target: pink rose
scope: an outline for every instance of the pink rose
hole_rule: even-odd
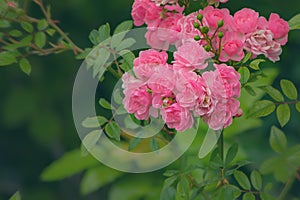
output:
[[[173,90],[175,85],[174,80],[174,71],[168,68],[167,68],[163,65],[159,65],[156,72],[153,74],[147,82],[148,86],[151,90],[153,94],[168,94]]]
[[[163,40],[162,41],[158,35],[158,31],[156,30],[159,28],[155,28],[157,29],[150,30],[147,31],[145,35],[145,36],[147,43],[151,48],[161,50],[168,50],[169,46],[169,43],[167,41]]]
[[[185,40],[188,40],[192,38],[197,35],[201,36],[202,35],[198,29],[194,28],[194,23],[196,22],[200,23],[199,22],[197,19],[198,12],[194,12],[190,14],[186,16],[185,16],[178,21],[178,25],[180,26],[180,31],[181,29],[180,36],[181,40],[183,40],[184,41],[179,41],[177,44],[178,47],[183,44]]]
[[[259,14],[253,10],[248,8],[245,8],[239,11],[234,14],[234,22],[236,27],[238,31],[244,34],[250,33],[255,31],[257,27],[258,24]]]
[[[161,114],[163,119],[166,123],[169,128],[173,128],[177,130],[178,131],[184,131],[192,127],[194,121],[191,114],[189,110],[182,107],[177,103],[175,103],[171,105],[171,106],[163,108],[161,111]]]
[[[149,89],[145,86],[132,90],[125,92],[125,97],[123,100],[124,107],[128,112],[129,113],[133,113],[137,119],[142,120],[148,119],[149,117],[149,111],[151,104],[152,100],[151,95],[147,90]]]
[[[211,30],[215,30],[217,27],[219,21],[222,20],[223,20],[225,25],[226,25],[227,18],[230,16],[230,11],[227,9],[221,9],[215,8],[211,6],[208,6],[207,8],[206,6],[202,12],[202,13],[207,23],[207,25],[210,29]]]
[[[282,52],[281,45],[277,42],[273,40],[273,33],[269,30],[259,30],[247,36],[248,37],[245,42],[245,50],[252,53],[255,56],[263,54],[263,55],[269,59],[274,62],[280,60],[279,56]]]
[[[239,106],[240,108],[240,103],[237,99],[232,98],[227,100],[226,99],[220,100],[218,102],[215,107],[215,108],[211,114],[205,115],[203,116],[203,120],[208,124],[211,129],[216,130],[220,130],[229,126],[232,124],[232,118],[238,115],[240,111]]]
[[[186,41],[183,45],[178,48],[177,52],[174,53],[174,60],[173,64],[175,69],[185,69],[189,70],[200,69],[205,69],[207,66],[206,59],[210,58],[210,54],[204,50],[204,48],[198,43],[193,40],[188,40],[190,41]]]
[[[143,51],[142,50],[139,54],[139,57],[134,60],[134,72],[137,77],[138,78],[144,80],[148,80],[150,76],[154,73],[159,65],[166,65],[167,68],[167,65],[168,55],[165,51],[161,52],[151,49]]]
[[[166,107],[171,105],[175,102],[175,98],[173,94],[171,93],[173,92],[170,92],[166,94],[160,94],[154,93],[152,96],[152,106],[155,108],[162,109],[160,108]]]
[[[145,82],[141,80],[137,79],[130,74],[131,73],[126,72],[122,77],[123,84],[122,85],[123,90],[124,88],[124,93],[129,93],[134,90],[145,85]]]
[[[242,60],[244,56],[244,50],[243,52],[245,38],[235,32],[227,32],[226,31],[225,36],[222,40],[222,49],[219,60],[223,62],[227,62],[229,60],[237,61],[241,61]]]
[[[273,37],[276,41],[282,45],[284,45],[287,43],[288,37],[289,27],[288,22],[284,21],[286,20],[281,19],[279,15],[277,14],[272,13],[269,18],[268,26],[267,29],[271,31],[273,33]]]
[[[211,90],[213,96],[218,99],[223,98],[239,98],[240,96],[241,85],[239,79],[240,81],[240,74],[232,67],[225,64],[219,64],[221,65],[213,64],[216,69],[215,71],[209,71],[205,72],[202,76],[210,90]]]

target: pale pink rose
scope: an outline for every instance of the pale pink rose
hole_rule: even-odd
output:
[[[129,73],[127,71],[122,77],[122,83],[123,81],[122,87],[124,90],[124,94],[127,93],[129,93],[134,90],[145,85],[145,82],[141,80],[137,79]]]
[[[248,8],[245,8],[239,11],[234,14],[234,23],[238,31],[244,34],[250,33],[255,31],[258,25],[259,14],[253,10]]]
[[[135,0],[132,7],[132,11],[131,14],[134,21],[134,25],[136,26],[140,26],[144,24],[145,23],[148,25],[153,26],[157,26],[159,23],[161,19],[160,16],[161,11],[162,13],[162,8],[158,6],[153,2],[149,0]]]
[[[212,113],[203,116],[203,120],[208,124],[211,129],[216,130],[220,130],[225,128],[231,125],[233,117],[238,116],[238,115],[240,111],[240,102],[237,100],[233,98],[229,99],[220,99],[216,105],[215,108]]]
[[[163,51],[161,52],[151,49],[143,51],[142,50],[139,54],[139,57],[134,60],[134,69],[133,67],[134,72],[137,77],[138,78],[144,80],[148,80],[150,76],[154,73],[159,65],[166,65],[167,68],[168,53],[167,55],[167,53]]]
[[[207,23],[207,25],[210,29],[211,31],[216,29],[219,21],[222,20],[224,21],[224,25],[226,25],[227,19],[230,15],[230,11],[229,10],[224,8],[225,9],[220,9],[212,7],[213,6],[208,6],[207,8],[206,6],[202,12],[202,13]]]
[[[280,60],[279,56],[282,52],[281,45],[277,42],[273,40],[273,33],[269,30],[259,30],[255,32],[248,35],[246,40],[245,43],[245,50],[252,53],[255,56],[259,55],[263,55],[269,59],[274,62]]]
[[[125,91],[125,97],[123,100],[124,108],[130,113],[134,114],[136,118],[140,120],[144,120],[149,118],[149,111],[151,104],[152,100],[151,95],[147,90],[149,89],[145,86],[132,90],[126,93]]]
[[[268,25],[267,29],[271,31],[273,33],[273,37],[276,41],[282,45],[284,45],[286,44],[288,40],[288,36],[289,28],[288,22],[280,18],[281,17],[277,14],[272,13],[269,18]]]
[[[183,71],[185,70],[177,72],[176,77],[176,85],[175,89],[176,89],[174,92],[176,96],[176,100],[182,107],[191,109],[196,106],[197,100],[202,94],[203,93],[201,85],[201,77],[196,74],[197,73],[190,71],[185,72],[187,71]]]
[[[161,109],[161,114],[163,119],[166,123],[169,128],[173,128],[177,130],[178,131],[184,131],[192,127],[192,126],[194,122],[193,118],[189,110],[182,107],[177,103],[175,103],[166,108]]]
[[[161,41],[165,41],[170,44],[174,44],[178,41],[180,37],[180,33],[181,29],[178,22],[183,16],[182,14],[166,13],[166,18],[162,20],[157,29],[157,36]]]
[[[158,5],[173,4],[178,3],[178,0],[151,0],[154,2]]]
[[[193,38],[197,35],[201,36],[202,35],[200,31],[194,27],[194,23],[196,22],[199,23],[198,19],[197,21],[197,17],[198,13],[196,12],[194,12],[190,14],[186,16],[185,16],[178,21],[178,25],[180,26],[181,33],[180,31],[180,37],[181,41],[178,41],[177,46],[178,47],[182,45],[186,40],[189,40]]]
[[[174,60],[173,65],[175,69],[184,69],[188,70],[201,69],[205,69],[207,66],[206,60],[210,58],[211,55],[207,52],[204,49],[201,45],[193,40],[188,40],[190,41],[187,41],[181,46],[178,49],[174,54]]]
[[[237,61],[241,61],[243,59],[244,55],[244,50],[243,52],[245,38],[241,35],[236,32],[227,32],[226,31],[225,36],[222,40],[222,50],[220,55],[219,60],[223,62],[227,62],[229,60]]]
[[[166,41],[162,40],[159,38],[157,29],[153,29],[155,30],[148,30],[145,35],[145,36],[147,43],[151,48],[159,50],[168,50],[169,46],[169,43]]]
[[[174,75],[174,71],[170,69],[165,67],[165,65],[159,65],[156,72],[153,74],[147,82],[148,86],[153,94],[161,94],[165,95],[169,94],[174,88],[175,86],[174,79],[175,81]]]
[[[154,93],[152,96],[152,106],[155,108],[162,109],[160,108],[166,107],[171,105],[175,102],[175,98],[174,94],[171,93],[173,92],[170,92],[166,94],[160,94]]]
[[[214,65],[216,69],[215,71],[210,71],[204,72],[202,76],[206,83],[206,85],[210,88],[213,97],[218,99],[223,98],[227,99],[230,98],[236,98],[240,97],[241,84],[240,83],[240,74],[232,67],[225,64],[219,64],[221,65],[214,64]]]

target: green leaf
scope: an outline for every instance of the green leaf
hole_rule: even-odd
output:
[[[259,87],[263,90],[271,97],[276,101],[279,102],[283,102],[284,100],[284,98],[281,92],[273,87],[271,86],[261,86],[263,87]]]
[[[141,142],[141,138],[137,137],[135,137],[131,139],[129,143],[128,150],[130,151],[137,147]]]
[[[99,105],[106,109],[107,109],[111,110],[112,108],[111,109],[111,104],[105,99],[104,98],[100,98],[99,103]]]
[[[41,175],[41,179],[44,181],[54,181],[63,179],[71,176],[93,166],[98,165],[96,164],[100,163],[91,156],[82,157],[81,155],[81,151],[78,149],[75,150],[70,152],[65,153],[60,159],[55,161],[45,169],[44,170]]]
[[[124,50],[119,53],[122,57],[123,58],[123,62],[120,67],[126,72],[131,70],[133,68],[133,64],[135,57],[135,56],[132,52],[127,50]]]
[[[89,40],[93,43],[91,44],[97,45],[101,42],[99,42],[100,38],[99,40],[99,35],[97,30],[92,30],[90,34],[89,35]]]
[[[189,182],[186,177],[182,177],[178,183],[177,186],[176,200],[189,200]]]
[[[255,170],[251,172],[250,179],[253,186],[256,190],[260,191],[262,188],[262,179],[261,174],[257,171]]]
[[[281,130],[274,126],[272,126],[269,141],[272,148],[275,152],[280,153],[284,152],[286,149],[287,144],[287,140],[285,135]]]
[[[250,72],[248,68],[246,67],[242,67],[237,71],[239,72],[241,76],[240,81],[242,85],[245,85],[248,81],[250,77]]]
[[[164,175],[162,176],[171,177],[179,173],[181,171],[175,170],[168,170],[162,174]]]
[[[99,38],[98,42],[100,43],[104,41],[110,37],[110,25],[107,23],[99,27],[98,31],[99,37]]]
[[[122,32],[127,31],[131,29],[132,29],[133,25],[133,21],[132,20],[128,20],[126,21],[125,21],[119,24],[114,31],[114,34],[117,34]]]
[[[296,15],[289,20],[288,23],[291,31],[292,30],[300,29],[300,14],[298,14]]]
[[[31,71],[31,65],[28,60],[29,59],[23,58],[22,58],[19,63],[21,70],[28,75],[30,75]]]
[[[282,128],[283,127],[290,121],[290,108],[288,104],[282,104],[278,106],[276,112],[277,118]]]
[[[131,115],[127,115],[124,120],[125,127],[133,130],[139,128],[137,127],[141,127],[136,123],[134,121],[130,116]]]
[[[92,65],[93,67],[93,74],[94,78],[98,73],[100,75],[98,76],[102,76],[106,69],[106,65],[108,60],[109,60],[110,56],[110,53],[109,49],[100,47],[102,46],[97,46],[99,47],[94,48],[88,55],[86,59],[87,66],[88,70]]]
[[[15,29],[15,30],[10,31],[9,34],[10,35],[13,37],[19,37],[23,35],[24,34],[20,31]]]
[[[234,176],[236,180],[242,188],[246,190],[250,190],[251,188],[250,182],[248,178],[245,173],[244,173],[241,171],[238,170],[234,172]]]
[[[260,167],[260,172],[263,174],[268,174],[274,171],[274,169],[278,162],[278,158],[273,158],[269,159],[263,162],[261,166]]]
[[[115,121],[113,121],[109,123],[105,126],[105,131],[106,133],[109,137],[118,141],[120,141],[120,133],[121,133],[120,129],[118,125]]]
[[[242,63],[246,63],[252,56],[252,53],[251,52],[247,52],[247,53],[244,58],[243,57]]]
[[[157,151],[159,148],[159,146],[156,140],[154,139],[156,138],[152,138],[150,141],[150,149],[153,151]]]
[[[1,52],[0,53],[0,66],[5,66],[10,65],[17,62],[15,55],[11,52],[5,51]]]
[[[27,46],[32,42],[33,38],[33,36],[31,35],[27,35],[29,36],[24,37],[20,42],[19,46],[22,47],[23,46]]]
[[[88,117],[82,122],[82,126],[88,128],[97,128],[103,125],[109,121],[104,117],[102,116],[97,116],[95,117]]]
[[[9,21],[0,19],[0,28],[9,28],[10,26],[10,25]]]
[[[26,32],[31,33],[33,32],[33,25],[31,23],[27,22],[21,22],[21,26]]]
[[[81,194],[86,195],[91,193],[110,183],[114,181],[118,178],[123,175],[123,173],[110,168],[102,165],[102,166],[96,168],[90,169],[85,173],[80,185],[80,190]]]
[[[174,200],[176,195],[176,189],[173,187],[164,187],[162,190],[162,191],[160,195],[160,200]]]
[[[238,144],[236,143],[234,144],[228,149],[225,160],[225,165],[228,166],[233,160],[236,156],[238,151]]]
[[[297,102],[295,106],[298,112],[300,112],[300,102]]]
[[[264,117],[269,115],[273,112],[275,111],[276,107],[274,103],[268,100],[264,100],[256,102],[252,109],[249,112],[247,116],[248,118],[253,117]]]
[[[265,62],[265,60],[263,59],[255,59],[257,60],[253,60],[249,65],[249,67],[255,70],[259,70],[260,69],[259,65],[263,62]]]
[[[34,41],[36,45],[40,48],[43,48],[46,44],[47,37],[45,33],[43,32],[40,32],[36,33],[36,34],[34,38]]]
[[[19,191],[18,191],[8,200],[21,200],[21,196]]]
[[[45,30],[48,26],[48,24],[46,20],[44,19],[43,19],[39,21],[37,25],[39,31]]]
[[[77,55],[76,54],[76,59],[81,60],[86,58],[92,50],[92,48],[86,48],[83,52]]]
[[[245,89],[250,95],[255,96],[257,95],[254,89],[249,85],[245,85],[244,87]]]
[[[127,38],[121,42],[116,48],[116,51],[120,51],[126,49],[130,47],[137,42],[136,41],[136,40],[132,38]]]
[[[245,193],[243,196],[242,200],[255,200],[256,199],[254,194],[252,193]]]
[[[291,81],[283,79],[283,80],[280,81],[280,85],[282,90],[285,95],[286,96],[290,99],[292,100],[296,100],[298,97],[298,95],[297,90],[295,86]]]
[[[49,36],[53,36],[56,32],[56,30],[51,28],[50,28],[46,30],[46,32]]]
[[[123,97],[121,95],[121,90],[117,88],[117,90],[116,88],[113,92],[113,98],[116,103],[120,105],[121,104],[122,104]]]
[[[89,152],[94,148],[98,141],[102,133],[102,130],[95,130],[87,134],[84,138],[82,142],[84,146]]]
[[[208,129],[208,130],[200,148],[198,156],[201,159],[208,155],[212,150],[216,144],[221,134],[221,130],[215,131],[211,129]]]

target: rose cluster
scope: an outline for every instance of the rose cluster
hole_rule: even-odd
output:
[[[140,52],[139,56],[134,61],[133,73],[126,72],[123,77],[123,87],[125,96],[123,103],[126,110],[140,120],[146,120],[151,116],[156,117],[160,115],[168,127],[180,131],[190,129],[194,123],[194,117],[200,117],[208,124],[211,129],[218,130],[231,125],[233,118],[241,116],[242,112],[239,101],[241,86],[240,81],[240,74],[229,63],[239,62],[244,58],[246,52],[251,52],[252,58],[262,55],[274,62],[278,60],[281,53],[281,46],[286,44],[289,30],[288,24],[276,14],[271,14],[268,20],[251,9],[245,8],[231,15],[228,9],[219,9],[209,5],[203,9],[184,16],[184,7],[179,5],[176,0],[135,0],[132,11],[135,26],[147,25],[146,40],[152,49]],[[168,55],[166,51],[170,45],[175,45],[177,51],[173,53],[173,61],[168,63]],[[227,0],[208,0],[208,4],[225,3]],[[208,64],[212,61],[215,70],[208,70]]]

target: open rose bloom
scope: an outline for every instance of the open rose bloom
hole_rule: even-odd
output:
[[[146,120],[151,116],[156,117],[161,116],[169,129],[174,129],[178,131],[185,131],[193,126],[196,118],[202,118],[212,130],[219,130],[230,126],[234,118],[242,116],[239,99],[242,86],[240,82],[241,75],[237,72],[239,68],[238,64],[244,59],[245,55],[251,53],[251,60],[259,56],[264,57],[274,62],[280,60],[281,47],[286,44],[289,30],[288,24],[276,14],[271,14],[268,20],[252,9],[245,8],[233,14],[227,9],[221,9],[211,6],[227,2],[227,0],[208,0],[209,5],[202,10],[187,14],[184,13],[184,6],[179,5],[177,0],[135,0],[132,11],[135,26],[147,25],[147,32],[145,36],[150,49],[140,52],[138,57],[134,61],[133,73],[125,73],[123,77],[123,87],[125,96],[123,103],[126,110],[140,120]],[[168,62],[169,58],[167,51],[170,46],[175,46],[176,50],[172,56],[173,60]]]

